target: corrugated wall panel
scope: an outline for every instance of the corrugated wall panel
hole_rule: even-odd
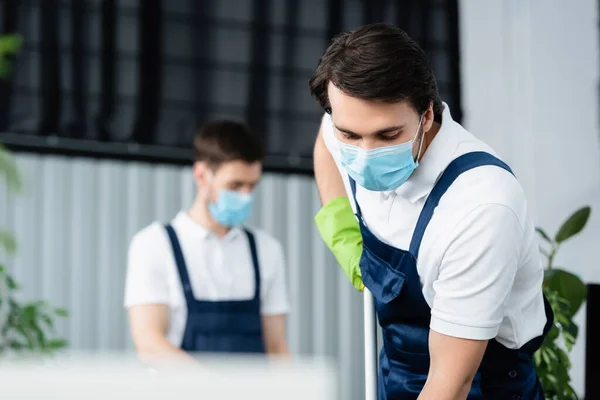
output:
[[[16,195],[8,194],[5,186],[0,183],[0,226],[15,233],[19,247],[18,255],[6,263],[23,287],[22,296],[26,299],[46,299],[69,310],[71,316],[58,325],[59,332],[69,340],[72,348],[113,351],[128,351],[132,349],[125,312],[122,305],[128,243],[134,233],[154,221],[169,221],[181,208],[190,206],[196,192],[190,168],[29,154],[18,154],[17,159],[24,182],[23,191]],[[338,361],[342,399],[363,399],[363,355],[362,298],[351,286],[322,242],[314,225],[313,218],[319,207],[319,199],[313,180],[306,177],[266,174],[257,191],[257,205],[251,224],[264,229],[280,240],[286,252],[290,300],[293,308],[289,318],[289,343],[294,354],[326,356]]]

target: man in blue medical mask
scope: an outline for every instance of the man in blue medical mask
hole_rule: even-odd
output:
[[[189,353],[235,353],[288,355],[288,349],[285,337],[285,316],[289,309],[285,280],[283,249],[277,240],[261,230],[244,227],[251,214],[254,190],[261,177],[262,171],[263,150],[258,140],[242,123],[218,120],[199,129],[194,141],[195,159],[193,175],[197,185],[196,199],[190,209],[182,211],[167,225],[156,222],[138,232],[130,242],[125,300],[134,342],[139,355],[145,359],[164,358],[189,359]]]
[[[522,188],[508,166],[488,146],[453,120],[449,106],[441,101],[433,72],[423,50],[399,28],[385,24],[372,24],[337,36],[326,50],[310,82],[311,93],[325,111],[314,151],[315,174],[323,206],[316,218],[320,233],[355,287],[372,293],[383,334],[383,346],[379,360],[378,392],[380,400],[543,399],[543,393],[531,358],[552,326],[553,314],[542,292],[543,271],[533,223]]]

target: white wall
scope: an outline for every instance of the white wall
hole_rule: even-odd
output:
[[[563,247],[556,263],[578,274],[588,282],[600,282],[600,264],[596,252],[600,236],[600,144],[598,86],[599,37],[597,0],[562,1],[558,0],[460,0],[463,101],[466,127],[493,146],[511,165],[525,188],[537,224],[552,233],[571,212],[583,205],[592,205],[592,215],[585,231]],[[572,374],[576,390],[582,394],[584,385],[584,339],[582,335],[572,355]],[[585,332],[585,309],[577,317],[581,332]]]

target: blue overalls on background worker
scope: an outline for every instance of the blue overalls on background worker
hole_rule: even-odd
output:
[[[552,311],[542,292],[543,270],[533,223],[528,211],[525,194],[510,168],[485,144],[452,119],[449,106],[441,101],[433,72],[423,50],[402,29],[386,24],[371,24],[337,36],[322,57],[309,85],[313,96],[326,111],[315,146],[315,175],[325,211],[333,203],[335,212],[316,216],[320,232],[340,262],[355,263],[342,266],[357,288],[355,269],[359,266],[362,283],[372,293],[383,335],[383,346],[379,360],[378,391],[380,400],[539,399],[545,398],[531,358],[552,326]],[[338,222],[346,212],[339,196],[348,196],[358,220],[356,228]],[[361,243],[354,232],[359,229]]]
[[[191,360],[191,353],[271,354],[289,356],[286,340],[285,317],[289,310],[282,247],[276,239],[261,230],[248,228],[243,225],[251,215],[253,200],[252,194],[262,175],[263,150],[259,141],[243,124],[231,121],[217,121],[201,127],[194,140],[195,159],[193,175],[197,185],[197,196],[191,208],[181,212],[168,224],[156,222],[138,232],[130,243],[126,285],[125,304],[128,309],[132,336],[138,354],[145,359],[166,359]]]

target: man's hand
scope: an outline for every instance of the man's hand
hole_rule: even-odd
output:
[[[361,231],[349,201],[347,197],[337,197],[326,204],[321,208],[315,217],[316,226],[323,240],[335,257],[344,272],[356,289],[362,291],[364,287],[362,280],[360,267],[359,265],[363,248],[363,243]]]
[[[431,362],[429,373],[425,386],[418,399],[423,400],[465,400],[470,390],[472,382],[481,362],[487,346],[487,340],[474,340],[462,339],[444,335],[431,330],[429,337],[429,346]]]
[[[133,306],[129,308],[129,316],[130,328],[137,353],[141,360],[147,362],[163,361],[179,363],[180,362],[190,362],[195,359],[180,349],[174,346],[167,340],[166,335],[168,327],[168,306],[160,304],[143,304]]]

